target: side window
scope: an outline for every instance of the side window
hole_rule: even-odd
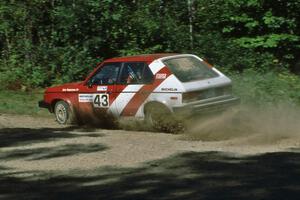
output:
[[[146,63],[140,62],[131,62],[129,63],[124,63],[124,66],[123,66],[120,78],[120,83],[123,84],[144,84],[151,83],[153,79],[153,75]]]
[[[118,76],[121,64],[122,63],[107,63],[98,70],[90,80],[92,84],[97,85],[104,85],[115,84],[117,81]]]
[[[145,67],[143,73],[143,82],[147,84],[152,83],[153,79],[153,74],[151,70],[149,69],[148,65],[145,65]]]

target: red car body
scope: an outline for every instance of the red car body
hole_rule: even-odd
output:
[[[88,77],[82,82],[64,84],[46,89],[44,96],[44,100],[39,102],[40,107],[48,108],[50,112],[55,112],[57,102],[66,102],[70,110],[74,115],[78,119],[87,121],[92,118],[105,116],[108,114],[116,117],[125,116],[140,117],[145,118],[145,107],[150,104],[153,105],[159,105],[164,107],[171,112],[185,108],[193,110],[200,108],[205,107],[234,104],[239,100],[230,94],[231,80],[216,69],[208,65],[201,59],[196,56],[188,54],[151,54],[149,55],[144,55],[124,57],[108,59],[98,65]],[[211,74],[210,76],[199,80],[181,80],[177,78],[181,75],[173,73],[168,66],[167,60],[190,59],[192,61],[186,60],[179,61],[184,65],[195,62],[197,62],[205,67],[205,73]],[[140,83],[131,83],[125,82],[122,76],[126,63],[130,69],[139,67],[144,69],[140,71],[141,76],[150,76],[148,82]],[[107,72],[113,74],[112,68],[116,68],[116,80],[107,80],[103,85],[102,81],[96,84],[90,83],[92,79],[109,65],[113,65]],[[135,70],[134,79],[139,73]],[[129,77],[133,71],[128,70]],[[194,98],[192,102],[186,100]]]

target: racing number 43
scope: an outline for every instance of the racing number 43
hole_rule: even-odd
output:
[[[93,97],[93,103],[94,107],[107,108],[109,107],[109,95],[107,94],[95,94]]]

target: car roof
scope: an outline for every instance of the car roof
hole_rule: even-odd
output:
[[[136,61],[147,62],[151,62],[157,59],[170,56],[179,55],[181,54],[175,53],[161,53],[157,54],[146,54],[131,56],[120,57],[112,58],[103,61],[106,62],[129,62]]]

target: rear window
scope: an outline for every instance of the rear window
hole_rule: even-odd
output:
[[[206,79],[213,78],[218,76],[218,74],[214,71],[204,62],[194,57],[188,56],[187,57],[183,57],[171,58],[163,61],[170,69],[175,76],[181,81],[183,82],[187,82],[197,80],[201,80]]]

